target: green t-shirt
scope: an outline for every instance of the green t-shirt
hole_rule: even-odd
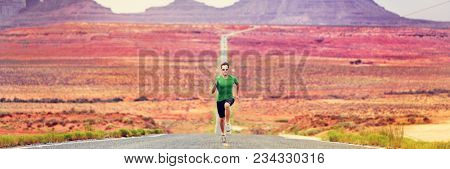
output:
[[[217,76],[216,79],[217,85],[216,85],[218,92],[218,94],[216,98],[217,101],[222,101],[227,99],[234,98],[233,95],[233,85],[239,83],[238,79],[234,76],[230,75],[229,74],[227,78],[225,78],[221,75],[219,76]]]

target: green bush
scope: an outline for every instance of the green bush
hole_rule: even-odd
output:
[[[16,141],[13,136],[0,136],[0,146],[2,147],[6,147],[13,146],[19,144]]]
[[[64,134],[64,139],[70,141],[74,140],[73,135],[72,133],[66,133],[68,134]]]
[[[121,129],[119,130],[121,137],[127,137],[131,136],[131,134],[129,130],[125,129]]]
[[[108,135],[112,138],[118,138],[122,137],[121,134],[121,132],[119,131],[114,131],[112,132]]]
[[[139,136],[146,135],[146,134],[145,130],[141,129],[137,129],[137,132]]]

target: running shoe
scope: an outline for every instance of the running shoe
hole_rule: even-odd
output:
[[[232,128],[231,125],[232,124],[227,124],[226,127],[226,131],[227,133],[231,133]]]
[[[221,137],[222,143],[226,143],[226,135],[222,135]]]

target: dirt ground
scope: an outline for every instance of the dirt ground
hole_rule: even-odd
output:
[[[411,138],[418,140],[425,141],[450,141],[450,134],[448,134],[450,130],[450,121],[446,121],[448,122],[438,124],[434,124],[414,125],[406,126],[405,129],[405,136]]]
[[[218,50],[220,34],[245,28],[241,26],[212,26],[204,25],[184,27],[173,25],[127,25],[113,24],[107,25],[71,23],[46,27],[20,28],[4,31],[0,37],[0,133],[4,134],[29,132],[66,131],[74,124],[73,130],[85,128],[85,123],[91,123],[90,127],[101,129],[127,127],[145,127],[145,119],[153,119],[156,125],[175,133],[204,133],[213,131],[216,110],[214,96],[209,93],[217,68],[217,56],[201,56],[198,52],[204,50]],[[233,124],[240,127],[240,133],[264,134],[291,133],[301,133],[312,134],[335,127],[343,127],[350,130],[358,130],[364,127],[381,127],[389,125],[406,125],[406,135],[413,138],[428,140],[444,140],[449,138],[448,125],[450,118],[450,70],[448,29],[410,28],[406,29],[363,27],[285,27],[279,26],[260,29],[237,36],[230,40],[230,48],[241,52],[254,49],[261,52],[262,56],[229,55],[232,62],[231,73],[241,81],[241,98],[233,107]],[[70,124],[64,119],[71,110],[82,112],[94,112],[81,118],[78,123]],[[308,49],[311,53],[300,52],[290,55],[268,56],[266,51],[272,49],[290,52],[291,48]],[[135,54],[142,47],[154,48],[159,55],[142,59]],[[193,56],[175,56],[175,52],[181,49],[192,49]],[[121,120],[108,119],[117,113]],[[419,37],[415,34],[425,34],[430,36]],[[56,122],[45,123],[55,117]],[[153,39],[166,39],[163,43]],[[139,97],[147,98],[140,102]]]
[[[307,131],[312,129],[318,132],[335,127],[342,127],[352,130],[357,130],[363,127],[380,127],[390,125],[412,125],[406,128],[406,135],[420,139],[437,138],[437,140],[448,138],[449,133],[444,130],[447,121],[450,117],[450,99],[448,91],[440,89],[449,89],[449,79],[443,74],[450,73],[449,67],[434,66],[432,63],[419,61],[401,65],[402,61],[392,61],[381,65],[363,66],[355,66],[347,63],[353,59],[317,58],[309,58],[304,77],[307,89],[305,94],[298,85],[291,91],[287,89],[280,93],[263,90],[252,87],[241,89],[241,97],[232,108],[233,112],[232,123],[243,128],[239,133],[263,134],[274,134],[285,132]],[[173,133],[199,133],[212,132],[214,128],[214,119],[216,111],[214,96],[209,93],[209,83],[204,89],[193,86],[191,97],[176,96],[166,87],[175,86],[170,81],[159,89],[158,96],[147,94],[148,101],[135,101],[139,96],[139,87],[136,83],[137,78],[134,58],[103,61],[87,60],[80,64],[98,64],[98,66],[81,68],[68,66],[64,66],[64,60],[54,60],[54,65],[46,65],[60,69],[24,68],[23,65],[31,66],[29,61],[3,62],[0,72],[10,78],[3,79],[0,91],[0,112],[4,114],[25,113],[38,114],[43,112],[42,118],[49,119],[45,114],[51,114],[74,110],[88,112],[92,111],[94,116],[104,116],[111,113],[119,113],[129,117],[140,116],[154,119],[155,123]],[[16,126],[28,126],[20,121],[12,121],[5,115],[0,121],[2,133],[26,133],[27,127],[23,128]],[[112,124],[106,120],[92,126],[99,129],[104,129],[108,126],[123,127],[143,127],[144,125],[132,125]],[[271,88],[280,88],[280,73],[288,70],[272,68],[273,84]],[[38,103],[47,100],[42,98],[59,98],[62,103]],[[40,131],[57,130],[63,125],[57,124],[53,127],[40,129]],[[383,74],[387,72],[401,72],[405,70],[411,72],[407,74]],[[71,128],[81,129],[85,128],[82,122]],[[119,68],[104,66],[109,65],[129,65]],[[202,81],[208,81],[208,77],[198,75]],[[36,117],[26,120],[27,116],[23,116],[25,121],[35,121]],[[110,98],[120,98],[119,102],[112,102]],[[72,103],[73,99],[78,99],[79,103]],[[38,59],[34,65],[42,64]],[[435,132],[439,137],[429,135]],[[170,75],[162,78],[175,78]],[[442,80],[431,80],[436,77]],[[91,117],[96,120],[102,117]],[[56,65],[60,61],[63,65]],[[95,83],[89,80],[96,79]],[[246,84],[252,86],[252,82]],[[28,132],[34,132],[28,128]],[[182,74],[187,72],[181,70]],[[246,79],[241,77],[241,81]]]

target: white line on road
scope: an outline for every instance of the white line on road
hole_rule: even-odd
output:
[[[347,143],[333,142],[320,140],[320,138],[314,137],[310,137],[294,135],[282,134],[278,135],[283,138],[288,139],[303,140],[307,140],[320,142],[325,143],[337,144],[344,145],[348,145],[362,147],[372,149],[382,149],[384,148],[379,147],[363,145],[360,145]]]
[[[15,147],[11,149],[22,149],[39,148],[55,146],[66,145],[77,144],[90,143],[99,142],[112,141],[123,140],[140,138],[144,138],[148,137],[150,138],[155,137],[159,137],[167,134],[158,134],[156,135],[152,135],[140,137],[135,137],[119,138],[115,138],[99,140],[89,140],[77,141],[73,141],[61,143],[54,143],[41,145],[37,145],[20,147]]]

